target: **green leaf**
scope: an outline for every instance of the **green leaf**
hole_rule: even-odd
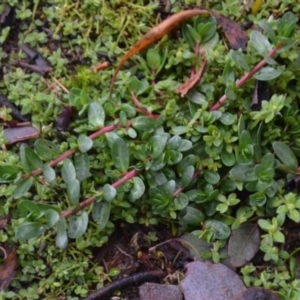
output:
[[[292,12],[288,12],[284,14],[283,17],[277,20],[277,27],[279,36],[284,37],[291,37],[294,32],[298,19]]]
[[[128,85],[129,91],[137,95],[141,95],[143,93],[148,89],[149,85],[148,81],[146,79],[140,80],[133,76],[133,78],[132,76]]]
[[[13,193],[13,197],[14,199],[18,199],[24,195],[31,187],[33,183],[34,180],[33,177],[30,177],[26,179],[21,179],[17,182],[16,187],[16,188]]]
[[[164,159],[163,160],[169,165],[173,165],[177,164],[181,161],[183,156],[181,152],[173,150],[167,150],[165,153]]]
[[[19,172],[18,168],[15,167],[17,166],[5,165],[1,165],[0,168],[0,183],[5,183],[10,182],[16,179]]]
[[[141,131],[149,131],[155,127],[155,120],[149,117],[144,116],[140,116],[138,117],[133,119],[132,125],[136,130]]]
[[[76,175],[75,168],[71,160],[67,159],[65,159],[63,163],[62,169],[61,170],[61,174],[64,182],[67,183],[67,184],[75,179],[76,179]]]
[[[197,159],[197,157],[195,155],[191,154],[183,158],[180,162],[178,166],[178,171],[181,173],[183,173],[188,166],[192,166],[196,163]]]
[[[152,150],[151,154],[153,159],[156,159],[160,157],[163,152],[168,140],[170,136],[170,135],[166,133],[161,133],[163,134],[155,135],[149,139],[149,145],[151,146]]]
[[[205,223],[205,228],[208,229],[212,229],[214,233],[215,238],[218,239],[227,239],[230,235],[231,231],[229,227],[226,224],[216,220],[207,220]]]
[[[47,228],[40,223],[38,222],[25,222],[19,226],[16,233],[19,240],[27,240],[32,238],[39,237],[46,229]]]
[[[254,30],[250,32],[250,41],[252,45],[257,51],[260,55],[265,56],[271,51],[272,47],[266,36],[264,36],[261,32]]]
[[[182,224],[185,224],[195,226],[199,226],[201,223],[205,218],[204,214],[199,210],[193,207],[189,206],[187,206],[184,211],[180,214],[179,222]]]
[[[174,202],[176,211],[177,210],[181,210],[185,208],[189,203],[189,199],[186,194],[182,193],[180,193],[176,198],[175,196]]]
[[[233,166],[236,162],[236,158],[234,153],[232,151],[231,153],[227,152],[225,148],[224,148],[221,153],[221,158],[224,165],[229,166]]]
[[[98,229],[104,229],[109,219],[110,213],[110,202],[106,201],[98,201],[93,204],[93,206],[92,215],[95,222],[97,222],[98,226]]]
[[[114,141],[113,142],[111,148],[111,154],[113,163],[116,168],[121,172],[126,172],[129,166],[129,154],[128,147],[126,143],[123,139],[119,138],[118,138]]]
[[[268,36],[268,37],[272,42],[275,46],[278,42],[277,41],[276,33],[275,32],[269,23],[265,20],[261,20],[259,23],[259,26],[265,31]]]
[[[227,112],[223,113],[220,119],[220,122],[224,124],[225,125],[231,125],[237,120],[237,116]]]
[[[266,81],[272,80],[278,77],[282,74],[282,70],[278,69],[275,69],[271,67],[264,67],[254,76],[257,80]]]
[[[195,170],[194,166],[188,166],[184,171],[182,174],[181,179],[181,184],[183,187],[187,187],[190,183],[192,180],[193,176],[195,172]]]
[[[249,204],[252,206],[256,206],[260,207],[264,205],[265,205],[266,201],[267,201],[267,197],[265,195],[263,191],[259,191],[251,195],[250,196],[250,200]]]
[[[83,181],[84,180],[90,176],[89,168],[90,168],[89,158],[87,154],[88,153],[79,153],[75,155],[74,161],[76,173],[76,177],[79,181]]]
[[[251,145],[252,143],[252,141],[249,131],[245,130],[244,129],[239,137],[239,146],[241,150],[246,149],[248,145]]]
[[[88,151],[92,148],[93,144],[93,140],[89,138],[90,137],[83,135],[81,135],[79,136],[77,141],[79,150],[84,153]]]
[[[211,184],[216,184],[218,183],[220,179],[220,175],[216,172],[214,172],[209,170],[205,170],[204,173],[204,177],[207,182]]]
[[[79,203],[80,191],[80,182],[76,179],[72,180],[67,183],[67,194],[69,199],[71,203],[76,205],[77,204]]]
[[[148,65],[151,69],[157,70],[160,67],[161,63],[161,59],[159,51],[156,49],[149,49],[147,52],[146,57]]]
[[[33,150],[27,146],[21,146],[20,149],[20,155],[23,168],[25,172],[29,173],[35,170],[43,167],[43,163],[41,160]]]
[[[73,215],[71,217],[69,222],[68,233],[68,237],[74,239],[75,239],[83,235],[85,232],[87,228],[88,222],[88,215],[86,211],[82,211],[81,214]]]
[[[116,189],[111,185],[109,184],[105,184],[102,189],[103,193],[103,198],[104,196],[105,200],[110,201],[115,198],[115,197],[117,193]]]
[[[54,227],[59,220],[60,216],[59,218],[59,214],[56,210],[50,209],[48,209],[47,211],[46,209],[45,216],[47,220],[47,224],[48,228],[50,228]]]
[[[237,164],[231,169],[230,174],[233,177],[237,180],[243,182],[249,182],[257,180],[257,178],[255,175],[254,170],[254,166],[253,164],[245,165],[241,164]]]
[[[56,246],[60,249],[64,249],[67,247],[68,243],[68,239],[66,227],[66,219],[62,217],[62,218],[59,219],[57,226],[57,233],[55,241],[56,242]]]
[[[21,200],[18,204],[17,208],[21,215],[22,216],[26,217],[28,214],[29,213],[38,214],[40,211],[40,209],[37,204],[29,200]]]
[[[133,180],[133,185],[130,191],[130,199],[134,201],[134,200],[138,199],[144,194],[145,190],[145,186],[143,181],[138,177],[134,177]]]
[[[266,169],[273,168],[275,161],[274,155],[272,153],[268,153],[262,158],[261,163],[261,164],[265,170]]]
[[[37,155],[43,159],[49,161],[53,159],[57,156],[59,155],[60,151],[59,152],[59,148],[57,145],[50,141],[42,139],[37,139],[34,144],[34,149]]]
[[[105,112],[103,108],[100,104],[96,102],[92,102],[89,106],[88,114],[88,118],[89,124],[93,127],[97,128],[102,127],[104,126],[105,118]]]
[[[42,170],[43,168],[43,175],[45,179],[48,183],[50,183],[54,181],[56,176],[55,172],[53,168],[46,164],[44,164]]]
[[[182,32],[184,40],[188,43],[191,49],[194,49],[195,45],[195,41],[191,34],[187,25],[188,24],[183,24],[182,28]]]
[[[242,67],[240,68],[245,71],[249,71],[249,66],[246,57],[246,55],[239,51],[231,51],[231,57],[234,61],[238,67]]]
[[[291,149],[286,143],[279,141],[277,142],[273,142],[272,146],[273,146],[274,151],[277,156],[281,161],[282,163],[292,170],[296,170],[298,164],[297,159],[295,155]]]
[[[187,28],[188,28],[190,34],[196,42],[201,42],[201,37],[199,33],[198,35],[198,33],[191,25],[187,24]]]

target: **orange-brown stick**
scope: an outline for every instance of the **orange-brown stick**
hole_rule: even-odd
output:
[[[150,30],[130,49],[121,60],[118,65],[115,71],[111,81],[110,92],[110,96],[111,96],[116,78],[119,71],[125,62],[135,54],[143,49],[144,49],[154,42],[158,40],[173,29],[182,22],[194,16],[209,13],[209,11],[196,9],[197,10],[189,10],[183,11],[173,15],[161,23]]]

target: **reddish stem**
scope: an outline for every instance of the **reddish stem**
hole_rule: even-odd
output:
[[[113,125],[111,125],[104,127],[90,135],[89,136],[92,140],[99,136],[100,134],[112,131],[117,128],[122,126],[122,124],[120,122],[119,124]],[[54,160],[49,163],[49,166],[52,167],[58,164],[58,163],[71,156],[76,152],[78,148],[75,148],[77,149],[67,151],[58,157]],[[27,178],[31,176],[36,176],[42,173],[43,169],[39,168],[28,174],[23,175],[23,178]]]
[[[244,75],[241,79],[236,82],[236,86],[239,87],[240,87],[244,84],[258,72],[267,62],[264,58],[263,60],[256,65],[252,70]],[[219,109],[225,102],[227,99],[227,97],[225,93],[218,101],[218,102],[211,107],[210,110],[211,111]],[[268,53],[268,57],[273,57],[276,53],[283,45],[283,43],[281,43],[274,48]]]
[[[173,197],[177,197],[186,187],[181,187],[179,188],[174,192]],[[198,176],[200,174],[200,170],[199,170],[194,173],[191,181],[195,180]]]
[[[83,201],[79,204],[79,206],[72,210],[67,210],[60,213],[60,216],[63,217],[68,217],[76,213],[96,201],[97,197],[98,196],[93,196]],[[111,185],[115,188],[119,187],[121,185],[127,181],[131,179],[138,174],[139,174],[139,171],[135,170],[132,170],[127,173],[120,179]]]

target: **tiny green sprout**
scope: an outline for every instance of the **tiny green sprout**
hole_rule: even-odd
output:
[[[223,196],[225,195],[219,194],[218,196],[218,200],[222,203],[218,204],[218,205],[216,209],[218,211],[221,213],[225,213],[231,205],[232,207],[241,201],[235,197],[238,196],[234,193],[232,193],[227,197]]]
[[[260,111],[255,111],[250,113],[250,117],[255,121],[253,125],[250,127],[254,127],[254,124],[256,124],[260,121],[265,121],[263,122],[267,123],[271,122],[274,119],[277,114],[279,114],[282,109],[286,104],[286,96],[284,95],[278,95],[274,94],[270,100],[271,101],[267,101],[263,100],[262,103],[262,107]]]
[[[292,220],[296,222],[300,222],[300,212],[299,214],[300,206],[300,197],[298,197],[293,193],[289,193],[283,196],[276,197],[270,200],[270,205],[273,207],[277,207],[276,213],[281,214],[287,215],[291,220]]]

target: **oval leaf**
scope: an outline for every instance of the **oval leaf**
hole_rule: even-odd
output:
[[[258,227],[256,224],[244,223],[237,229],[232,231],[232,234],[229,240],[228,251],[232,265],[236,267],[240,267],[246,264],[252,259],[259,249],[260,243],[260,235]]]
[[[46,229],[47,228],[40,223],[38,222],[25,222],[18,227],[17,231],[17,235],[18,239],[23,240],[28,240],[28,239],[40,236]]]
[[[32,185],[34,180],[33,177],[29,177],[31,178],[24,179],[20,179],[17,183],[17,185],[15,190],[13,194],[14,199],[17,199],[21,197],[30,189]]]
[[[68,244],[68,240],[66,228],[66,222],[65,218],[60,218],[57,225],[57,233],[55,241],[56,241],[56,246],[60,249],[64,249],[66,248]]]
[[[105,112],[103,108],[100,104],[96,102],[92,102],[89,106],[88,114],[88,118],[89,124],[93,126],[94,127],[100,127],[104,126],[105,118]]]
[[[117,193],[116,189],[112,186],[108,184],[105,184],[103,187],[102,192],[103,190],[103,198],[104,196],[105,200],[110,201],[115,198],[115,197]]]
[[[138,177],[134,177],[133,180],[133,187],[131,188],[130,195],[130,199],[133,200],[139,199],[144,193],[145,191],[145,186],[143,181]]]
[[[87,136],[83,135],[81,135],[79,136],[77,141],[79,150],[84,153],[85,152],[89,151],[92,148],[93,144],[93,140]]]
[[[98,229],[104,229],[109,219],[110,213],[110,202],[106,201],[97,201],[99,202],[95,202],[93,206],[92,215],[95,222],[97,222],[98,226]]]
[[[64,181],[64,182],[68,184],[69,182],[73,181],[76,177],[75,167],[74,166],[70,159],[65,159],[63,163],[63,165],[61,170],[61,174]]]
[[[129,154],[128,147],[126,143],[123,139],[119,138],[118,138],[114,141],[113,142],[111,148],[111,152],[112,158],[114,165],[118,170],[122,172],[126,172],[129,166]]]
[[[86,211],[81,211],[83,212],[79,215],[75,215],[71,216],[68,229],[68,237],[74,239],[75,239],[83,235],[85,232],[87,228],[88,222],[88,215]]]
[[[279,142],[273,142],[273,144],[272,145],[276,155],[280,159],[282,163],[292,170],[296,170],[297,168],[297,159],[295,155],[291,149],[286,143],[278,141]]]
[[[76,179],[75,179],[71,181],[67,184],[67,193],[68,197],[72,204],[76,204],[75,205],[79,203],[80,191],[80,182]]]

